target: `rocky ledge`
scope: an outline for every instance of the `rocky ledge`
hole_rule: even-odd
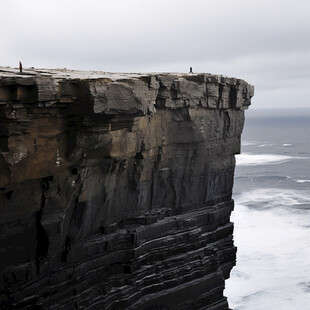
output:
[[[29,69],[21,74],[10,68],[0,68],[0,309],[195,309],[218,310],[228,309],[228,303],[223,295],[224,283],[235,263],[236,248],[233,243],[233,225],[230,221],[230,214],[233,209],[232,191],[235,161],[234,155],[240,151],[240,137],[244,122],[244,110],[249,106],[254,89],[243,80],[207,74],[116,74],[62,70]]]

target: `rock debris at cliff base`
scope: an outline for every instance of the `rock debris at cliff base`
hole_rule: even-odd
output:
[[[207,74],[119,74],[63,70],[27,69],[21,74],[10,68],[0,68],[0,271],[0,308],[7,309],[165,309],[192,309],[223,310],[228,309],[227,299],[223,296],[224,282],[235,263],[236,249],[233,244],[233,225],[229,218],[234,205],[231,198],[235,163],[234,155],[240,151],[240,137],[244,122],[244,110],[249,106],[254,88],[242,80]]]

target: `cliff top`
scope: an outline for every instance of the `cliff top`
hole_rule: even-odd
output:
[[[83,79],[87,80],[92,79],[109,79],[114,81],[131,78],[139,78],[145,76],[177,76],[175,77],[202,76],[212,78],[213,83],[215,79],[219,82],[225,82],[233,84],[249,84],[243,80],[233,77],[226,77],[226,76],[208,73],[191,73],[169,72],[145,72],[129,73],[115,72],[93,71],[73,70],[65,68],[57,68],[53,69],[45,68],[23,68],[23,72],[21,74],[18,68],[12,68],[8,66],[4,67],[0,66],[0,78],[3,77],[32,77],[47,76],[52,77],[55,79]]]
[[[88,108],[95,113],[116,114],[122,113],[129,114],[143,114],[154,113],[158,107],[172,109],[188,107],[195,108],[199,106],[209,109],[246,109],[250,104],[251,98],[254,94],[254,87],[241,79],[225,77],[206,73],[187,74],[181,73],[115,73],[96,71],[85,71],[62,69],[45,69],[25,68],[21,73],[18,68],[0,67],[0,105],[7,104],[13,104],[13,108],[23,107],[24,104],[39,104],[39,107],[68,107],[71,103]]]

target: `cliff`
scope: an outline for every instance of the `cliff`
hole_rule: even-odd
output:
[[[196,309],[219,310],[228,309],[227,299],[223,296],[224,283],[235,263],[236,249],[233,244],[233,225],[230,221],[230,214],[233,209],[232,191],[235,161],[234,155],[240,151],[240,137],[244,122],[244,110],[249,106],[254,88],[242,80],[207,74],[117,74],[63,70],[27,70],[21,74],[9,68],[0,68],[0,270],[0,309]]]

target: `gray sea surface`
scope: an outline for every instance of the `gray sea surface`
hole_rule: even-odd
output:
[[[234,191],[235,209],[232,215],[232,220],[235,224],[234,236],[235,244],[238,248],[237,255],[237,263],[232,271],[230,279],[226,281],[226,288],[224,293],[228,298],[230,307],[235,310],[306,310],[310,309],[310,116],[309,111],[267,111],[253,111],[247,116],[242,138],[242,153],[236,156],[236,165]]]

